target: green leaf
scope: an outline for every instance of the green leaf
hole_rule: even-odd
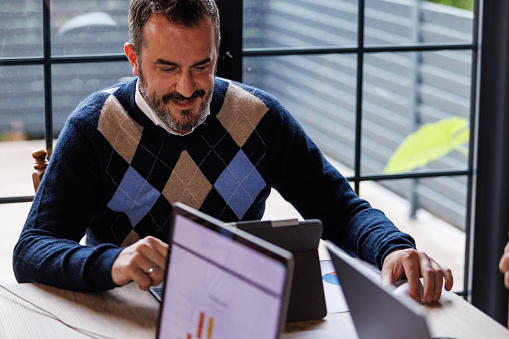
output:
[[[453,150],[457,150],[468,156],[468,150],[462,146],[469,142],[469,135],[468,120],[460,117],[453,117],[433,123],[426,124],[416,131],[408,136],[396,150],[389,161],[384,171],[386,173],[392,173],[412,171],[417,168],[425,166],[432,161],[436,160],[447,154]]]

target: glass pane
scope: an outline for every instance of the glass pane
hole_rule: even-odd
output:
[[[328,55],[326,56],[296,56],[252,58],[244,58],[243,81],[247,84],[252,85],[268,92],[278,98],[299,122],[322,151],[347,167],[352,168],[354,160],[356,83],[356,55]]]
[[[44,123],[44,99],[43,66],[5,66],[0,68],[0,115],[0,163],[4,164],[0,169],[0,197],[8,197],[34,195],[32,180],[32,176],[34,160],[31,155],[32,151],[39,148],[44,148]]]
[[[362,182],[360,186],[360,196],[370,202],[372,206],[381,210],[393,221],[398,228],[414,237],[418,249],[424,251],[439,263],[447,266],[452,270],[454,278],[453,291],[463,291],[463,286],[466,237],[464,231],[465,227],[467,180],[466,176],[455,180],[451,177],[441,178],[410,180],[396,180],[376,182]],[[450,191],[448,196],[437,196],[435,192],[445,185]],[[462,198],[456,200],[455,194]]]
[[[459,1],[454,2],[448,1],[450,3],[457,3],[456,7],[424,0],[405,1],[395,0],[366,0],[365,19],[365,45],[377,45],[419,43],[473,43],[473,15],[472,6],[473,0]],[[447,2],[438,0],[434,2],[448,3]]]
[[[318,0],[244,0],[243,21],[243,48],[272,48],[295,47],[338,46],[352,45],[356,44],[358,28],[358,0],[352,0],[336,1]]]
[[[126,80],[132,76],[132,69],[128,61],[123,62],[115,62],[93,63],[53,65],[52,70],[53,110],[54,135],[57,136],[60,132],[68,116],[81,101],[94,92]]]
[[[0,4],[0,58],[33,57],[42,57],[43,53],[42,8],[42,0],[26,0],[20,3],[20,0],[3,0]]]
[[[91,54],[123,53],[123,47],[125,42],[129,41],[128,32],[128,25],[127,21],[129,1],[121,0],[110,0],[106,1],[92,0],[88,1],[76,0],[56,0],[51,2],[52,10],[51,18],[52,28],[52,55],[61,56]]]
[[[433,170],[463,170],[468,168],[468,154],[471,78],[471,51],[441,51],[439,52],[379,53],[365,56],[363,95],[362,148],[362,173],[396,173]]]

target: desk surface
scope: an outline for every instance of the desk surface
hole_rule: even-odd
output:
[[[0,338],[154,338],[157,320],[159,304],[149,293],[140,290],[133,283],[107,292],[93,293],[73,292],[37,284],[14,285],[0,286]],[[428,325],[433,336],[460,338],[509,338],[509,331],[498,323],[453,293],[446,292],[439,303],[425,306]],[[348,313],[329,314],[324,320],[288,324],[285,332],[293,332],[350,326],[352,322]]]

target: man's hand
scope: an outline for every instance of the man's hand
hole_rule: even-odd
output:
[[[156,286],[160,284],[164,276],[164,268],[166,264],[168,245],[155,237],[149,236],[140,240],[121,251],[112,266],[112,278],[116,285],[124,285],[131,281],[136,282],[142,290],[147,290],[152,286]]]
[[[407,277],[411,297],[416,301],[421,302],[421,296],[419,291],[420,277],[424,279],[424,291],[422,297],[426,303],[438,302],[440,298],[444,281],[445,279],[445,290],[450,291],[453,285],[453,277],[450,269],[437,263],[423,252],[412,249],[395,250],[387,255],[384,261],[381,273],[381,278],[384,283],[393,284],[405,276]]]
[[[499,267],[500,271],[504,274],[504,283],[507,288],[509,288],[509,242],[508,242],[505,247],[504,252],[501,258],[499,263]]]

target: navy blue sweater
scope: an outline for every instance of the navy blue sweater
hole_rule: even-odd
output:
[[[210,117],[190,134],[183,136],[171,134],[151,122],[135,103],[136,79],[93,94],[81,103],[69,118],[60,136],[22,232],[14,250],[13,263],[15,275],[19,282],[37,282],[73,290],[103,290],[115,287],[111,274],[111,265],[123,248],[150,234],[168,242],[169,224],[173,203],[179,201],[224,221],[261,219],[272,186],[306,218],[319,218],[324,226],[323,238],[331,240],[349,252],[381,267],[384,258],[390,251],[400,248],[415,248],[414,240],[408,235],[400,232],[380,211],[373,208],[353,192],[347,180],[326,161],[317,147],[278,100],[258,89],[216,78]],[[87,246],[80,245],[78,241],[87,234]]]

